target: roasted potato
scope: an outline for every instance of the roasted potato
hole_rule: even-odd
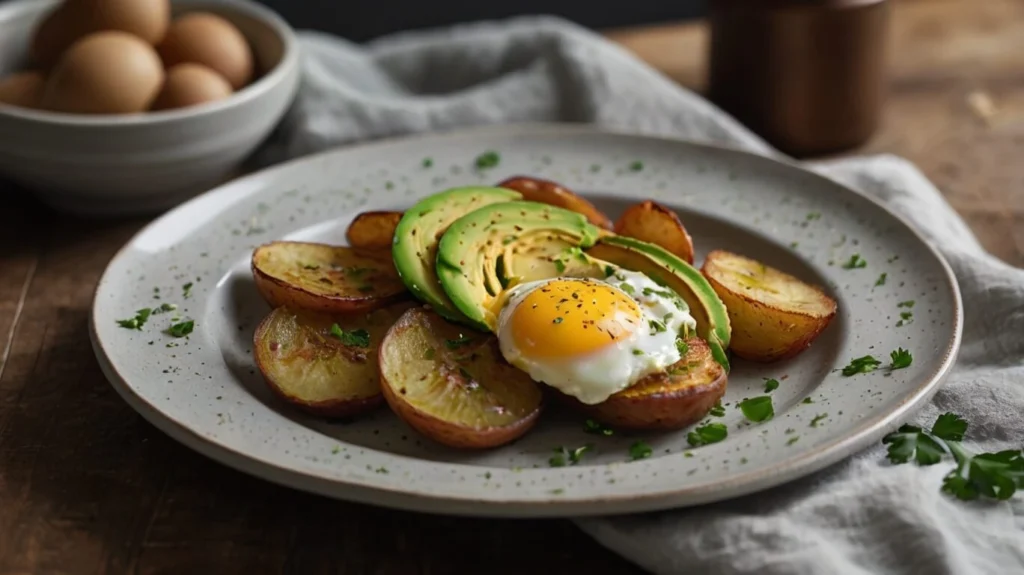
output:
[[[543,203],[567,209],[584,215],[593,224],[608,230],[612,230],[612,222],[591,203],[568,189],[552,181],[532,177],[518,176],[503,181],[497,186],[520,192],[523,200]]]
[[[384,403],[379,382],[377,354],[379,342],[401,314],[415,304],[404,302],[363,314],[332,317],[325,314],[316,314],[280,307],[271,312],[260,324],[254,334],[254,356],[257,365],[271,391],[285,401],[309,413],[329,417],[353,416],[374,409]]]
[[[658,245],[690,264],[694,263],[694,250],[692,240],[675,211],[652,201],[645,201],[629,207],[616,222],[614,229],[616,234],[633,238]]]
[[[389,250],[393,242],[395,231],[402,216],[403,212],[385,211],[362,212],[351,222],[346,231],[346,239],[351,247],[372,250]]]
[[[427,437],[451,447],[473,449],[496,447],[520,437],[534,425],[541,411],[542,395],[538,385],[525,373],[505,362],[500,353],[495,336],[472,331],[443,320],[439,315],[419,307],[405,313],[388,332],[381,345],[379,358],[382,390],[387,403],[405,422]]]
[[[649,375],[632,386],[613,395],[603,402],[595,405],[586,405],[569,396],[562,395],[566,401],[595,420],[618,429],[631,430],[676,430],[684,428],[703,418],[724,395],[727,385],[727,375],[725,369],[715,361],[707,344],[697,336],[687,339],[688,351],[683,358],[662,373]]]
[[[314,243],[277,241],[258,247],[253,253],[251,266],[257,289],[272,308],[284,306],[313,312],[334,313],[353,313],[372,310],[397,301],[408,295],[394,267],[390,254]]]
[[[732,328],[731,349],[738,357],[761,362],[770,362],[795,356],[810,345],[836,314],[838,304],[819,288],[805,283],[796,278],[751,259],[724,251],[716,250],[708,255],[701,270],[726,307]]]

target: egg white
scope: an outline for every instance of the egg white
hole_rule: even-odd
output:
[[[669,289],[658,284],[641,273],[614,267],[614,273],[601,281],[624,293],[638,303],[642,313],[640,326],[627,337],[610,343],[598,351],[572,357],[558,358],[535,358],[526,356],[517,348],[511,329],[511,319],[518,307],[529,294],[555,280],[551,279],[525,283],[513,287],[506,294],[507,302],[499,313],[497,331],[500,349],[506,361],[529,374],[533,379],[551,386],[589,405],[600,403],[612,395],[629,387],[647,375],[662,371],[682,358],[675,342],[684,329],[695,330],[696,323],[684,302]],[[627,315],[620,312],[618,320],[625,321]]]

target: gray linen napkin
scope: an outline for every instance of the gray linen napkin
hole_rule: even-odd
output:
[[[490,123],[533,121],[586,122],[617,129],[717,143],[769,155],[779,154],[702,98],[679,87],[621,49],[594,34],[559,19],[538,17],[395,35],[361,46],[320,34],[302,33],[303,80],[296,104],[258,159],[267,164],[337,145],[380,137]],[[579,526],[605,545],[654,573],[1000,574],[1024,573],[1024,495],[1003,503],[960,503],[940,494],[939,485],[949,466],[889,466],[879,445],[813,476],[749,497],[697,508],[632,516],[577,520]],[[942,411],[954,410],[969,420],[968,444],[987,451],[1021,447],[1024,442],[1024,271],[1006,265],[987,254],[938,192],[911,164],[889,155],[810,165],[822,173],[875,196],[914,223],[947,256],[960,281],[966,313],[963,347],[953,375],[915,421],[927,426]]]

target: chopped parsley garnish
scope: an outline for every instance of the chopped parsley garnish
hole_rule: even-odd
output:
[[[579,463],[586,452],[592,449],[592,446],[588,444],[574,449],[568,449],[564,447],[558,447],[554,448],[555,455],[548,459],[550,467],[563,467],[567,465],[575,465]]]
[[[907,301],[898,302],[897,307],[904,308],[911,308],[914,306],[915,302],[914,300],[905,300]]]
[[[554,263],[555,266],[558,273],[562,273],[566,270],[566,266],[565,262],[560,259],[555,259],[553,263]]]
[[[146,323],[152,312],[151,308],[144,308],[137,310],[135,316],[127,319],[117,320],[118,325],[123,328],[141,330],[144,324]]]
[[[772,419],[774,415],[774,410],[772,400],[770,396],[759,396],[744,400],[738,404],[739,408],[747,419],[754,422],[763,422]]]
[[[809,396],[803,399],[801,403],[806,404],[811,404],[813,403],[813,399]]]
[[[585,445],[569,451],[569,459],[570,463],[574,465],[580,462],[584,454],[593,447],[590,445]]]
[[[899,347],[898,349],[890,353],[891,361],[890,369],[894,370],[909,367],[912,363],[913,358],[910,352]]]
[[[867,355],[862,357],[852,359],[848,365],[842,369],[842,375],[848,377],[852,376],[859,373],[867,373],[875,370],[882,363],[871,355]]]
[[[913,316],[912,312],[907,311],[905,312],[900,312],[900,320],[896,324],[897,327],[901,327],[910,323],[912,323]]]
[[[584,423],[584,430],[586,433],[598,435],[609,436],[613,435],[614,431],[611,428],[592,419],[587,419]]]
[[[887,277],[887,273],[883,272],[876,281],[874,285],[877,287],[877,286],[881,286],[885,285]]]
[[[787,440],[786,445],[789,446],[795,443],[799,440],[799,436],[794,436]]]
[[[681,356],[686,356],[688,352],[688,345],[686,341],[681,338],[677,338],[675,342],[676,347]]]
[[[660,333],[667,330],[666,326],[662,323],[656,320],[649,320],[649,325],[652,331],[652,335],[656,333]]]
[[[807,214],[806,219],[807,221],[817,220],[821,218],[821,213],[819,212],[811,212]]]
[[[644,167],[644,166],[643,162],[639,161],[635,161],[630,164],[629,169],[632,171],[636,172],[641,171]]]
[[[182,286],[183,294],[183,298],[187,298],[186,299],[190,297],[193,284],[192,282],[188,282]]]
[[[969,424],[958,415],[948,412],[939,416],[929,432],[907,423],[885,437],[882,443],[888,445],[887,455],[892,464],[902,464],[913,460],[919,465],[935,465],[950,454],[957,466],[944,477],[942,490],[962,500],[971,500],[983,497],[1004,500],[1011,498],[1017,489],[1024,488],[1024,450],[1007,450],[999,452],[975,454],[964,448],[961,442]]]
[[[500,162],[500,155],[494,151],[487,151],[478,156],[475,161],[476,168],[481,169],[486,169],[496,167]]]
[[[370,346],[370,337],[368,332],[363,329],[348,331],[341,329],[339,325],[335,323],[330,327],[330,334],[339,340],[345,345],[366,348]]]
[[[152,314],[159,314],[177,310],[177,305],[170,303],[164,303],[157,308],[152,310]]]
[[[428,168],[433,166],[433,159],[429,157],[422,159],[422,165],[424,168]]]
[[[819,423],[823,420],[828,417],[828,413],[823,413],[816,416],[812,419],[810,423],[810,427],[818,427]]]
[[[445,342],[446,346],[450,349],[456,349],[463,346],[468,344],[474,341],[474,338],[465,336],[461,335],[456,339],[446,339]]]
[[[605,275],[606,273],[606,278],[611,276],[615,274],[615,269],[614,267],[610,265],[606,265],[604,269]]]
[[[618,286],[620,290],[630,295],[635,295],[635,289],[631,284],[623,283]]]
[[[573,246],[567,249],[566,252],[567,256],[575,257],[582,262],[585,263],[589,262],[588,256],[578,247]]]
[[[858,254],[853,254],[848,261],[842,264],[843,269],[856,269],[865,268],[867,264],[865,260]]]
[[[725,410],[721,403],[719,399],[709,412],[709,415],[717,417],[721,417],[725,416],[726,411]]]
[[[768,393],[777,389],[780,384],[778,380],[773,378],[766,378],[765,382],[764,391]]]
[[[645,352],[643,350],[637,349],[633,349],[632,352],[633,355],[638,356],[644,355]]]
[[[728,433],[727,427],[721,423],[714,422],[705,424],[688,433],[687,438],[688,444],[695,447],[698,446],[712,444],[722,441],[727,437]]]
[[[175,337],[183,337],[192,333],[194,328],[194,319],[172,324],[168,329],[167,333]]]
[[[652,446],[641,440],[635,442],[630,446],[629,451],[630,459],[634,461],[650,457],[653,453]]]
[[[648,296],[655,295],[668,298],[673,298],[677,297],[675,293],[667,290],[656,290],[649,287],[645,287],[642,291],[644,296]]]

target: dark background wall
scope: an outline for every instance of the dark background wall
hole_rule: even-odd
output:
[[[279,13],[295,27],[301,29],[315,29],[339,35],[355,41],[364,41],[393,31],[439,26],[453,23],[530,14],[551,14],[561,16],[591,28],[607,28],[692,18],[703,14],[706,0],[629,0],[617,2],[598,2],[583,0],[507,0],[503,2],[470,0],[258,0]]]

